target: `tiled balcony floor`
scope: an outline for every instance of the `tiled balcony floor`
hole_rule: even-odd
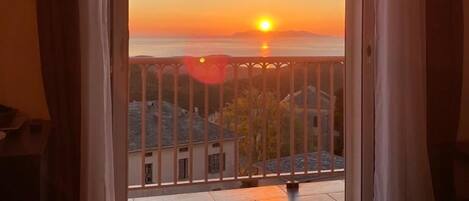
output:
[[[336,180],[330,181],[304,183],[300,184],[299,193],[287,193],[285,185],[269,186],[250,188],[206,192],[182,194],[162,196],[138,198],[129,199],[129,201],[282,201],[286,200],[299,201],[341,201],[345,200],[344,193],[345,184],[344,180]]]

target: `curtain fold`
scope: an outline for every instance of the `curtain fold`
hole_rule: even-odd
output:
[[[37,15],[39,42],[42,73],[47,103],[50,116],[52,123],[52,129],[48,143],[48,175],[47,182],[48,193],[48,200],[67,201],[77,201],[80,197],[79,191],[80,187],[80,173],[81,119],[81,80],[79,19],[78,0],[37,0]]]
[[[82,129],[83,127],[82,138],[83,143],[82,150],[82,173],[81,192],[82,200],[91,201],[115,201],[114,162],[112,126],[111,74],[110,55],[110,2],[107,0],[85,0],[80,2],[80,12],[82,68],[82,80],[83,84],[82,93]]]
[[[48,107],[53,127],[49,141],[48,178],[48,200],[65,201],[76,201],[80,200],[93,201],[114,201],[114,162],[112,130],[112,113],[111,94],[109,28],[110,28],[109,19],[110,9],[108,0],[37,0],[37,19],[42,73]]]
[[[426,110],[426,61],[425,0],[377,0],[376,22],[377,52],[375,104],[375,157],[374,200],[381,201],[407,200],[412,201],[429,201],[433,200],[431,177],[427,149]]]

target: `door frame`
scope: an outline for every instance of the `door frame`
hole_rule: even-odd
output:
[[[345,193],[346,200],[361,200],[366,201],[373,200],[374,190],[374,133],[375,127],[374,114],[375,64],[375,0],[346,0],[346,85],[345,108],[346,152],[345,156],[346,164],[346,182]]]
[[[345,144],[346,168],[345,194],[346,200],[373,200],[374,158],[374,109],[375,63],[374,49],[375,41],[375,15],[374,0],[345,0],[346,35],[345,48],[346,67],[345,83],[346,87],[345,106]],[[116,157],[114,161],[116,200],[121,201],[127,200],[128,187],[127,182],[127,138],[128,82],[128,43],[129,39],[128,16],[129,10],[128,0],[110,0],[111,20],[111,55],[112,77],[113,127],[114,152]]]
[[[375,33],[376,27],[376,9],[375,11],[376,0],[363,0],[363,19],[362,38],[363,36],[362,61],[362,107],[362,147],[362,158],[361,162],[362,164],[361,187],[362,200],[370,201],[374,199],[374,170],[375,152],[374,148],[375,132],[375,97],[376,75],[376,55],[375,57],[376,43]]]
[[[112,101],[112,119],[114,162],[114,177],[115,201],[128,201],[128,148],[127,129],[128,107],[128,85],[128,44],[129,38],[128,15],[129,11],[128,0],[109,0],[110,12],[110,37],[111,67]]]

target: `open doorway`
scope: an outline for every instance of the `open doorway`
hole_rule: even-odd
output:
[[[181,23],[173,23],[173,27],[161,28],[166,23],[157,23],[163,33],[140,32],[141,36],[132,32],[132,10],[134,5],[130,2],[129,84],[128,145],[128,185],[132,192],[143,190],[157,192],[163,189],[197,186],[217,190],[231,187],[225,184],[236,182],[242,186],[273,184],[290,180],[308,181],[329,178],[343,177],[345,168],[344,140],[345,48],[344,32],[345,26],[345,1],[337,1],[340,31],[333,34],[285,26],[281,18],[292,18],[295,9],[282,8],[284,16],[263,12],[255,13],[246,27],[235,32],[203,35],[203,31],[174,34],[173,38],[166,32],[171,29],[178,30],[176,25],[192,26],[200,30],[209,29],[193,22],[202,21],[194,15]],[[216,11],[228,11],[230,7],[213,9],[206,8],[204,3],[194,12],[206,17],[216,16]],[[171,13],[172,4],[158,1],[157,5],[166,5],[171,7],[158,9]],[[229,24],[227,18],[217,17],[222,22],[218,26]],[[140,13],[148,14],[154,11],[149,5],[148,10]],[[299,20],[308,24],[307,18]],[[165,12],[153,12],[157,16]],[[212,6],[220,6],[224,3],[217,3]],[[212,10],[204,13],[200,9]],[[288,2],[292,7],[296,2]],[[310,38],[303,41],[297,38]],[[297,7],[306,6],[298,3]],[[335,14],[329,11],[326,15]]]

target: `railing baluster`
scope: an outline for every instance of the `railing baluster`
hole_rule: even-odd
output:
[[[158,186],[161,186],[162,182],[162,134],[163,136],[162,121],[163,115],[162,108],[163,110],[162,103],[163,105],[162,96],[162,86],[163,82],[162,77],[162,70],[163,72],[164,65],[160,65],[160,66],[157,71],[158,81],[158,118],[157,122],[158,128],[158,155],[157,153],[158,161],[157,165],[158,167],[158,174],[157,172],[158,178]]]
[[[145,177],[146,175],[145,171],[145,167],[146,141],[146,106],[146,87],[147,81],[146,83],[147,73],[147,65],[140,65],[141,69],[141,99],[141,151],[141,169],[142,173],[141,175],[142,183],[142,187],[144,187],[146,183]]]
[[[322,142],[322,120],[321,99],[321,64],[319,63],[318,62],[316,71],[317,75],[316,84],[316,93],[315,91],[316,97],[316,102],[317,116],[316,114],[317,120],[317,148],[317,169],[318,173],[321,173],[322,167],[322,152],[321,148]]]
[[[262,124],[263,122],[262,129],[263,127],[262,136],[262,149],[263,157],[262,155],[263,161],[263,177],[267,177],[266,176],[267,169],[266,171],[267,149],[266,145],[267,143],[267,135],[268,135],[267,131],[268,127],[267,123],[268,113],[267,109],[268,110],[267,106],[269,105],[267,98],[266,89],[267,69],[267,65],[269,64],[264,63],[262,66],[262,72],[263,76],[262,85],[262,93],[263,101],[262,105],[263,109],[263,119]]]
[[[208,100],[208,92],[209,94],[208,88],[208,84],[205,83],[204,86],[204,159],[205,165],[204,163],[205,168],[204,177],[205,182],[209,181],[208,180],[208,170],[209,166],[208,161]]]
[[[290,133],[290,164],[292,179],[293,181],[293,175],[295,175],[295,166],[296,162],[295,149],[295,131],[294,127],[295,119],[295,111],[294,94],[295,96],[294,89],[294,65],[292,61],[289,65],[290,69],[290,104],[290,125],[289,129]]]
[[[304,158],[304,174],[308,174],[308,167],[309,163],[308,156],[308,118],[307,119],[308,111],[308,71],[308,67],[306,63],[305,63],[303,75],[303,105],[303,130]]]
[[[248,170],[249,178],[252,178],[253,152],[253,145],[254,145],[252,137],[252,122],[253,118],[252,115],[252,110],[249,110],[248,119],[248,128],[247,135],[249,148],[248,149],[248,161],[249,165]],[[253,84],[252,77],[253,79],[252,73],[253,67],[252,63],[249,63],[247,67],[248,67],[249,90],[248,101],[249,108],[253,108],[253,100],[252,102],[253,96]]]
[[[192,183],[193,181],[193,120],[194,106],[193,95],[194,97],[193,86],[193,79],[191,76],[189,79],[189,146],[189,182]]]
[[[276,159],[277,175],[278,176],[280,176],[281,172],[281,166],[280,162],[281,152],[281,141],[282,143],[281,136],[281,118],[280,120],[281,114],[281,103],[280,105],[281,99],[280,82],[281,68],[282,64],[280,62],[276,67],[276,90],[277,106],[276,121],[277,124],[276,129],[276,135],[277,141],[276,146],[277,144],[277,149],[276,153],[277,153]]]
[[[345,152],[346,150],[344,144],[345,144],[346,134],[346,126],[345,120],[346,102],[346,90],[346,72],[345,65],[344,63],[340,63],[340,65],[342,76],[342,110],[341,112],[343,113],[342,118],[342,122],[343,122],[342,126],[343,140],[343,146],[342,156],[345,156]]]
[[[173,99],[174,103],[173,114],[173,147],[174,145],[173,152],[173,180],[174,184],[177,184],[178,178],[177,176],[179,167],[178,166],[178,137],[178,132],[179,128],[178,123],[179,114],[180,114],[178,103],[178,84],[179,70],[179,66],[175,64],[174,69],[174,76],[173,81],[174,81],[173,85],[174,95]]]
[[[235,139],[235,143],[234,145],[235,151],[234,164],[235,162],[234,174],[234,178],[235,180],[238,179],[239,169],[239,139],[238,130],[239,116],[237,116],[236,115],[234,125]],[[236,64],[234,66],[234,91],[234,111],[238,111],[237,103],[238,99],[238,74],[239,66],[240,65]]]
[[[331,173],[335,172],[334,171],[335,165],[334,145],[334,105],[335,101],[334,90],[334,64],[331,64],[329,68],[329,87],[330,85],[329,94],[329,102],[330,100],[329,109],[329,126],[330,146],[330,154]]]
[[[225,155],[223,154],[224,150],[224,119],[223,115],[224,97],[224,81],[220,83],[219,88],[219,111],[220,117],[219,128],[220,138],[219,145],[220,143],[219,154],[219,165],[220,181],[224,180],[223,179],[223,172],[225,168],[224,165],[226,165],[222,162],[225,161]],[[226,68],[226,66],[219,66],[219,68]]]

